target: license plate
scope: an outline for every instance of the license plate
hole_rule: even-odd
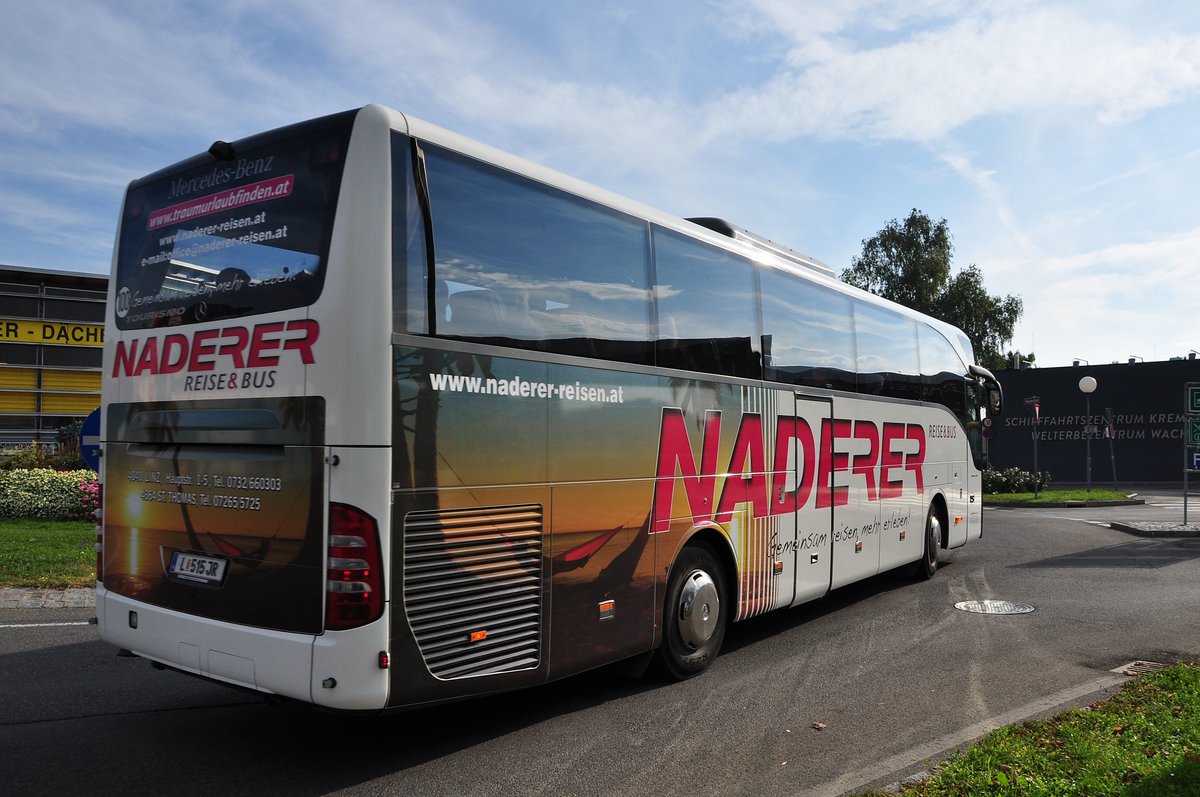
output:
[[[226,560],[177,551],[173,553],[168,571],[171,575],[184,580],[207,584],[220,584],[223,580],[227,564]]]

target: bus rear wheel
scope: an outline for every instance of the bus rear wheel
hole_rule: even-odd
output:
[[[918,579],[925,580],[932,579],[938,568],[938,558],[942,543],[942,522],[936,506],[931,504],[928,511],[924,532],[924,554],[917,564],[914,574]]]
[[[660,663],[667,674],[678,680],[684,680],[700,673],[716,658],[725,636],[728,610],[726,596],[724,567],[706,547],[689,546],[684,549],[672,570],[665,598],[663,638],[659,653]]]

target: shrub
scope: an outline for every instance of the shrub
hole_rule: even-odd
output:
[[[76,445],[75,450],[59,450],[47,456],[46,463],[46,467],[59,471],[72,471],[82,469],[87,469],[87,465]]]
[[[32,442],[28,445],[0,450],[0,470],[41,469],[50,469],[62,471],[68,471],[80,469],[86,466],[77,444],[73,447],[63,447],[55,450],[53,446]]]
[[[81,434],[84,422],[83,418],[57,428],[57,449],[48,459],[47,466],[57,470],[74,470],[88,467],[81,453]]]
[[[982,472],[983,492],[990,494],[1005,493],[1009,494],[1016,493],[1038,492],[1045,489],[1049,485],[1051,477],[1048,472],[1040,471],[1036,475],[1012,466],[1000,472],[990,467]]]
[[[101,488],[94,472],[86,469],[76,472],[86,474],[80,480],[78,486],[80,497],[80,515],[66,518],[74,520],[92,520],[96,518],[101,506]]]
[[[0,471],[0,517],[54,520],[91,520],[99,506],[99,487],[95,473],[90,470],[57,471],[45,468]]]
[[[46,447],[36,442],[32,442],[27,446],[21,446],[4,449],[0,454],[3,460],[0,468],[7,470],[30,469],[38,469],[47,467],[47,459],[50,453]]]

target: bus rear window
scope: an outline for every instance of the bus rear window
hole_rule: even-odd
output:
[[[234,143],[234,158],[224,161],[208,155],[195,158],[131,184],[124,206],[116,272],[115,318],[119,329],[140,329],[212,321],[310,305],[319,296],[325,275],[324,270],[353,114],[343,114]]]

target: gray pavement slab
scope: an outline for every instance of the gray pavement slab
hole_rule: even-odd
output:
[[[83,608],[95,606],[95,588],[48,589],[15,587],[0,588],[0,609],[29,608]]]

